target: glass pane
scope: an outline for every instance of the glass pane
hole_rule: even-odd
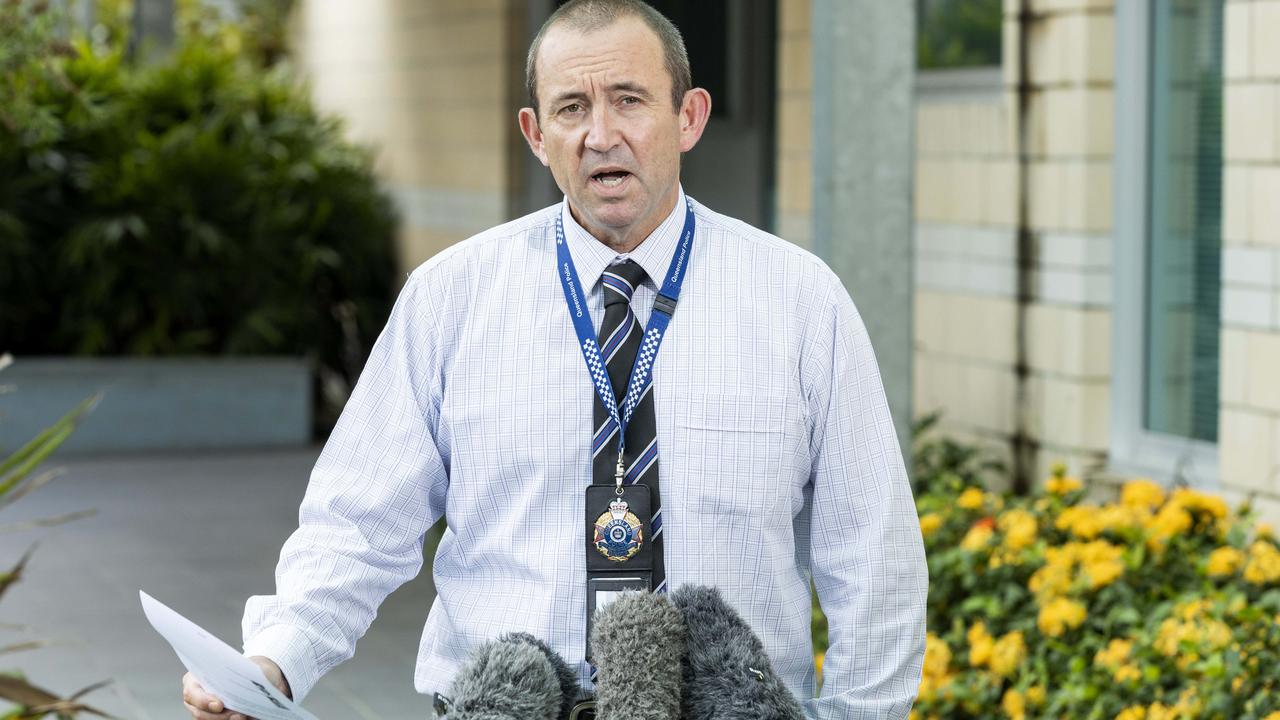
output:
[[[1000,66],[1002,50],[1002,0],[917,0],[917,66],[921,69],[985,66]]]
[[[1223,0],[1152,0],[1151,117],[1149,228],[1147,255],[1145,426],[1148,430],[1212,442],[1217,441],[1222,169],[1222,74]]]

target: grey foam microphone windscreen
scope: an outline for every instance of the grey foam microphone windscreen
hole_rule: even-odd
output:
[[[683,669],[683,717],[699,720],[804,720],[800,704],[776,674],[761,642],[748,625],[714,588],[685,585],[670,594],[670,601],[682,614],[686,629],[688,650]]]
[[[557,654],[536,638],[525,633],[510,633],[480,646],[458,673],[450,687],[451,708],[448,713],[449,720],[558,720],[567,715],[579,688],[574,674]]]
[[[596,688],[597,713],[600,720],[680,720],[682,663],[685,652],[685,630],[681,615],[664,596],[643,592],[628,592],[596,613],[592,624],[591,647],[599,673]]]

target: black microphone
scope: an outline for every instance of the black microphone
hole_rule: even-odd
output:
[[[596,687],[596,709],[598,720],[679,720],[681,707],[682,667],[686,644],[684,622],[676,608],[663,596],[644,592],[628,592],[595,613],[593,621],[590,644],[598,675]]]
[[[670,594],[670,602],[681,612],[686,630],[688,651],[683,664],[683,717],[698,720],[803,720],[804,716],[800,704],[776,674],[760,640],[736,611],[726,603],[715,588],[685,585]]]
[[[558,720],[567,716],[578,693],[577,676],[557,654],[541,641],[526,633],[510,633],[480,646],[462,668],[451,684],[446,706],[448,720]]]

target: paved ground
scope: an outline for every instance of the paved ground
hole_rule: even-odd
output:
[[[238,648],[243,602],[248,595],[272,592],[274,566],[280,546],[297,522],[296,510],[318,449],[234,454],[180,454],[80,459],[51,463],[66,467],[68,474],[0,512],[0,525],[94,507],[98,514],[60,527],[0,534],[0,565],[7,570],[33,541],[39,543],[24,578],[0,600],[0,646],[37,637],[53,642],[48,648],[0,656],[0,669],[20,668],[33,683],[65,694],[109,677],[115,683],[85,699],[122,719],[145,720],[186,717],[178,696],[182,667],[168,645],[147,624],[137,598],[141,588]],[[353,660],[326,675],[304,704],[322,720],[430,717],[429,703],[412,688],[412,674],[418,639],[433,593],[428,571],[389,597]]]

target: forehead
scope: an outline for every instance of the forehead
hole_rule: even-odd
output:
[[[584,32],[562,22],[549,29],[540,46],[536,62],[541,95],[549,96],[552,92],[599,82],[611,83],[625,81],[641,84],[658,93],[669,89],[670,79],[666,73],[660,39],[639,17],[623,17],[609,25]]]

